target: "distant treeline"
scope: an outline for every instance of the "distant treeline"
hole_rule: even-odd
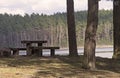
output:
[[[48,42],[47,46],[48,45],[57,45],[61,47],[67,47],[68,45],[68,41],[67,24],[67,20],[66,13],[56,13],[52,15],[48,15],[42,14],[41,15],[37,14],[34,13],[30,15],[26,14],[24,15],[26,16],[16,15],[10,15],[6,13],[4,14],[0,14],[0,46],[3,47],[18,47],[22,46],[20,43],[21,40],[47,40]],[[112,44],[113,40],[113,17],[112,19],[113,15],[112,10],[100,10],[99,13],[99,23],[97,35],[97,44]],[[83,45],[84,41],[85,27],[86,29],[87,19],[87,11],[77,11],[79,12],[75,12],[76,30],[77,36],[77,40],[78,46]]]

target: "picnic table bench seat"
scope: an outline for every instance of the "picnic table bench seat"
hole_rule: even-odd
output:
[[[42,49],[49,49],[50,51],[50,55],[53,56],[55,55],[55,51],[56,49],[60,49],[60,47],[56,47],[48,46],[40,46],[36,47],[29,47],[34,50],[38,50],[39,52],[39,56],[42,56]]]
[[[12,52],[13,50],[13,55],[15,56],[19,55],[19,50],[26,50],[26,48],[9,48]]]

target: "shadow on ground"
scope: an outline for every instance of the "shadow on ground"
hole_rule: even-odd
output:
[[[5,64],[8,67],[13,67],[20,68],[18,67],[31,68],[36,69],[36,71],[33,76],[32,78],[42,78],[40,77],[46,78],[48,77],[55,78],[53,77],[58,78],[64,78],[68,77],[69,78],[71,77],[80,78],[78,77],[83,78],[95,78],[93,77],[98,78],[120,78],[120,61],[118,60],[114,60],[105,58],[101,58],[97,57],[96,61],[96,66],[98,70],[94,71],[91,71],[83,69],[82,66],[83,56],[76,57],[62,56],[58,56],[54,57],[26,57],[4,58],[0,58],[0,67],[4,67]]]
[[[111,59],[103,58],[98,57],[96,61],[97,61],[96,64],[98,69],[100,70],[103,69],[101,70],[106,70],[118,73],[120,73],[120,61],[118,60]]]

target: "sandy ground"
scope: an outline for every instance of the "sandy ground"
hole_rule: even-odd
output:
[[[55,57],[26,57],[4,58],[0,58],[0,78],[120,78],[120,62],[119,60],[115,60],[104,58],[97,58],[96,62],[96,66],[97,70],[93,71],[86,70],[82,68],[83,56],[75,57],[62,56],[59,56]]]

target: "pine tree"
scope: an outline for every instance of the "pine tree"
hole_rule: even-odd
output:
[[[95,68],[95,55],[96,41],[96,35],[98,23],[98,0],[88,0],[88,14],[87,25],[85,33],[85,37],[84,50],[84,67],[88,69],[94,70]]]
[[[114,33],[114,53],[113,58],[116,59],[120,59],[120,1],[118,0],[114,0],[113,5],[114,3],[113,14],[113,19]]]
[[[74,1],[72,0],[67,0],[67,20],[68,28],[68,32],[69,46],[69,52],[70,54],[68,55],[73,56],[78,56],[77,49],[76,35],[75,28],[76,30],[75,26],[75,22],[74,13]]]

